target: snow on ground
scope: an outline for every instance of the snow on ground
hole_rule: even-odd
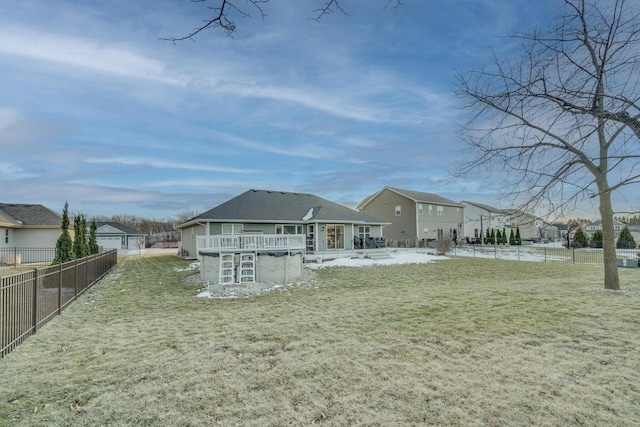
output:
[[[442,256],[437,256],[430,252],[423,250],[413,250],[415,251],[392,252],[386,252],[387,258],[339,258],[318,263],[306,263],[305,267],[312,269],[317,269],[327,267],[363,267],[375,265],[392,265],[405,264],[428,263],[440,260],[446,260],[450,258]]]

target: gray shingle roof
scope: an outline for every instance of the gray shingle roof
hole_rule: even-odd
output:
[[[96,222],[96,228],[98,229],[102,226],[107,225],[117,229],[128,235],[137,235],[144,234],[139,231],[132,228],[126,226],[117,222]],[[101,234],[98,230],[98,235]]]
[[[460,203],[466,203],[470,205],[472,205],[487,211],[489,212],[501,214],[506,213],[506,211],[502,209],[496,208],[492,206],[474,202],[468,201],[463,201]]]
[[[394,192],[410,199],[418,203],[427,203],[459,207],[463,207],[461,204],[436,194],[390,187],[384,187],[382,190],[372,195],[366,197],[358,206],[358,208],[362,208],[372,200],[380,193],[386,189]]]
[[[62,222],[62,215],[59,214],[39,204],[14,204],[0,203],[0,222],[4,222],[16,226],[31,227],[60,227]]]
[[[319,197],[311,194],[251,189],[230,200],[199,215],[178,227],[197,221],[264,222],[310,223],[319,221],[324,222],[330,221],[360,223],[385,224],[386,222],[337,203]]]

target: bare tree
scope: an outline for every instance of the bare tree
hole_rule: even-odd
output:
[[[521,208],[535,208],[557,213],[570,209],[580,201],[590,198],[597,198],[602,221],[605,289],[619,289],[613,222],[612,193],[640,181],[640,84],[640,34],[639,11],[636,1],[563,0],[563,11],[554,25],[542,32],[513,35],[521,42],[522,54],[515,60],[501,60],[495,56],[492,68],[456,74],[457,93],[466,100],[465,107],[473,114],[463,133],[468,150],[474,159],[460,168],[462,176],[472,166],[475,170],[504,171],[504,192],[513,200],[518,200]]]
[[[250,18],[252,12],[257,14],[264,20],[267,16],[264,9],[265,5],[270,0],[244,0],[244,7],[236,6],[242,1],[222,0],[189,0],[193,3],[200,3],[207,6],[207,11],[206,16],[202,23],[186,34],[182,36],[162,38],[166,40],[174,42],[189,40],[194,40],[194,37],[203,31],[209,29],[221,28],[228,36],[232,36],[236,30],[236,18]],[[347,15],[349,15],[342,5],[340,0],[319,0],[320,6],[314,10],[310,19],[319,20],[325,16],[337,12]],[[387,0],[387,6],[395,12],[402,3],[402,0]],[[211,2],[215,6],[208,6]]]

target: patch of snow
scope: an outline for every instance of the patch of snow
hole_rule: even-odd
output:
[[[190,263],[187,267],[183,268],[174,267],[173,270],[177,272],[188,271],[195,270],[200,268],[200,263],[199,261],[195,261],[195,262]]]
[[[606,289],[603,287],[596,287],[594,288],[589,288],[586,290],[590,292],[607,293],[612,293],[624,295],[629,296],[639,296],[638,292],[628,289],[622,289],[616,290]]]
[[[302,219],[303,221],[307,221],[310,220],[313,216],[313,214],[314,208],[310,208],[308,212],[306,214]]]
[[[365,267],[375,265],[388,265],[411,264],[428,263],[441,260],[447,260],[451,258],[443,256],[436,256],[429,252],[419,251],[410,252],[387,252],[388,258],[375,259],[369,258],[339,258],[314,264],[305,264],[305,268],[318,269],[326,267]]]

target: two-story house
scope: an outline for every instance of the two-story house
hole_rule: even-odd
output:
[[[417,191],[388,187],[384,187],[383,189],[365,198],[356,208],[362,212],[391,223],[384,228],[384,238],[398,240],[409,239],[428,240],[441,240],[445,238],[449,238],[455,241],[461,236],[463,224],[463,206],[458,203],[444,197],[434,194]]]

